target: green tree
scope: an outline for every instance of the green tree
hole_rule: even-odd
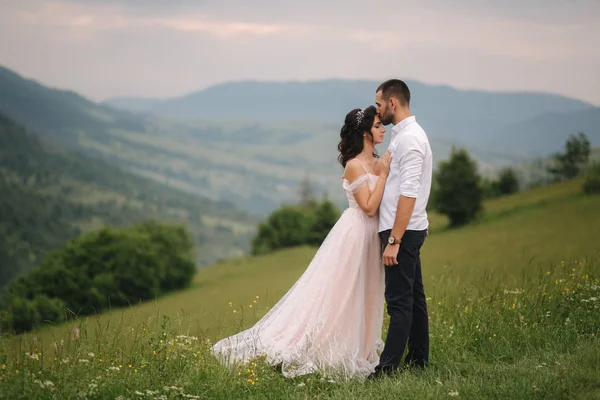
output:
[[[272,212],[266,221],[260,224],[257,234],[252,242],[253,254],[263,254],[277,249],[307,244],[309,236],[309,231],[314,223],[314,214],[309,210],[296,206],[285,206]]]
[[[314,210],[314,222],[310,230],[308,237],[308,244],[320,246],[327,236],[332,228],[340,217],[340,210],[332,202],[325,198],[322,202],[317,205]]]
[[[309,178],[308,174],[306,174],[300,185],[298,193],[299,197],[299,206],[307,208],[311,208],[315,206],[317,202],[315,197],[313,188]]]
[[[590,147],[590,143],[586,135],[582,131],[577,135],[570,135],[565,144],[565,149],[564,153],[558,153],[553,156],[553,165],[548,168],[548,172],[558,181],[565,179],[570,179],[578,176],[588,163],[591,150]]]
[[[471,221],[482,211],[483,191],[481,184],[481,178],[477,170],[476,163],[470,156],[466,150],[462,149],[457,150],[453,148],[451,152],[449,160],[440,163],[435,175],[436,186],[437,190],[434,194],[435,202],[438,211],[443,214],[448,216],[450,222],[450,226],[455,227],[463,225]]]
[[[588,168],[585,180],[583,185],[583,189],[584,193],[589,195],[596,194],[600,193],[600,162],[595,162]]]
[[[514,169],[510,168],[506,168],[501,171],[498,179],[496,184],[499,195],[508,195],[513,194],[519,191],[520,184],[518,176]]]
[[[108,227],[88,233],[66,243],[61,250],[49,253],[43,260],[39,267],[11,282],[5,289],[5,306],[2,315],[2,323],[18,331],[26,330],[50,321],[61,321],[65,308],[77,315],[87,315],[101,311],[109,306],[122,306],[150,299],[167,292],[185,287],[190,283],[196,270],[191,237],[184,227],[170,224],[160,224],[150,221],[120,229]]]

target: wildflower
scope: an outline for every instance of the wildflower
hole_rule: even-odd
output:
[[[89,360],[85,359],[79,359],[78,362],[81,363],[89,363]]]
[[[2,369],[6,369],[6,364],[2,364]]]
[[[90,358],[94,358],[95,356],[96,355],[92,352],[88,353],[88,355]]]
[[[452,397],[456,397],[459,396],[459,392],[457,391],[452,391],[447,394]]]

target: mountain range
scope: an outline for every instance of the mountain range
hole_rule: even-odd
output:
[[[494,144],[506,149],[520,149],[538,155],[554,151],[562,144],[567,134],[584,131],[596,139],[600,139],[600,108],[580,100],[552,94],[524,92],[506,93],[455,89],[447,86],[429,85],[414,81],[406,81],[411,89],[411,109],[432,138],[449,139],[458,143],[483,145]],[[252,121],[313,120],[340,124],[347,112],[356,107],[364,107],[374,103],[375,90],[380,82],[374,81],[322,80],[306,82],[240,82],[217,85],[176,98],[164,99],[120,98],[109,99],[104,104],[120,109],[185,120],[204,119],[243,119]],[[525,143],[515,143],[515,139],[525,139]]]
[[[345,115],[350,109],[373,104],[377,81],[328,80],[305,82],[237,82],[218,85],[175,98],[164,99],[117,98],[98,104],[74,92],[51,88],[0,66],[0,111],[43,139],[58,147],[76,151],[108,162],[126,170],[161,183],[171,188],[192,193],[202,198],[227,202],[232,210],[245,210],[262,217],[281,204],[297,202],[300,182],[308,176],[316,193],[324,195],[344,206],[344,195],[340,184],[341,168],[336,160],[339,131]],[[501,167],[544,156],[561,149],[569,134],[584,131],[594,146],[600,144],[600,107],[575,99],[547,93],[502,93],[456,89],[408,81],[412,91],[412,109],[430,137],[436,163],[445,158],[453,146],[466,147],[478,161],[481,170],[489,174]],[[389,139],[389,128],[386,140],[379,150],[383,151]]]

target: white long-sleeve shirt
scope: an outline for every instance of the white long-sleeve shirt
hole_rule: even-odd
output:
[[[429,224],[426,209],[431,190],[433,167],[432,153],[429,141],[425,132],[417,122],[415,117],[411,116],[401,121],[392,128],[392,135],[390,144],[388,148],[391,152],[392,161],[379,212],[379,232],[393,229],[399,199],[401,195],[407,197],[416,198],[415,206],[407,230],[426,230]]]

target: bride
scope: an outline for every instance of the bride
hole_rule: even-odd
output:
[[[266,363],[280,366],[284,376],[291,377],[317,372],[351,378],[365,378],[375,370],[383,344],[381,337],[384,300],[384,272],[380,262],[380,245],[377,233],[378,223],[377,215],[391,161],[389,153],[378,159],[373,148],[383,142],[385,130],[373,106],[364,110],[354,109],[347,114],[340,133],[339,160],[344,169],[342,183],[349,205],[333,227],[303,274],[291,288],[269,312],[251,328],[221,340],[212,347],[212,353],[225,365],[230,366],[264,356]]]

